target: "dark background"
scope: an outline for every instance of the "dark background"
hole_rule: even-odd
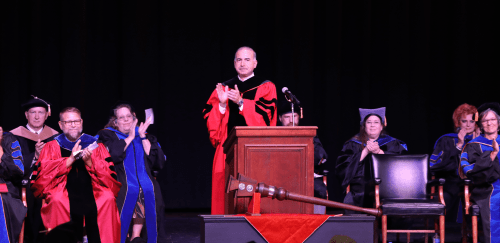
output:
[[[155,123],[147,131],[156,135],[168,158],[167,163],[159,178],[168,210],[210,208],[211,172],[214,149],[210,144],[202,115],[202,110],[215,85],[236,75],[233,65],[234,51],[245,44],[255,49],[259,63],[254,73],[274,81],[279,91],[285,85],[303,102],[305,117],[300,125],[315,125],[319,127],[318,133],[333,165],[344,142],[359,131],[359,108],[387,107],[388,134],[407,142],[410,153],[431,153],[436,138],[453,130],[451,117],[454,109],[463,102],[478,106],[485,101],[498,101],[498,19],[495,6],[481,1],[331,1],[226,1],[96,1],[76,0],[72,1],[0,1],[0,124],[6,131],[27,123],[20,105],[33,94],[52,103],[54,113],[46,123],[57,130],[58,112],[64,107],[75,106],[81,109],[84,121],[84,132],[94,135],[106,124],[112,104],[118,99],[132,101],[143,121],[145,107],[155,110]],[[330,182],[330,195],[336,190]]]

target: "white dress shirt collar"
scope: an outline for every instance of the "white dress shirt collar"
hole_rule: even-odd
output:
[[[42,132],[43,128],[43,127],[39,130],[37,131],[30,127],[28,123],[26,126],[29,131],[36,134],[40,134]]]
[[[238,79],[243,82],[253,77],[254,77],[254,73],[252,71],[252,74],[247,77],[242,79],[242,77],[241,79],[239,75],[238,74]]]

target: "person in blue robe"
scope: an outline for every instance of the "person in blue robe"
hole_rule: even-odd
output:
[[[9,242],[13,243],[18,242],[19,236],[21,232],[22,224],[26,214],[27,209],[21,200],[21,182],[24,172],[23,159],[20,146],[15,136],[10,133],[4,133],[2,128],[0,126],[0,141],[1,145],[0,150],[0,223],[0,242]]]
[[[386,134],[385,130],[386,126],[385,107],[374,109],[359,109],[361,118],[361,125],[359,133],[344,143],[341,154],[337,159],[335,169],[337,178],[342,184],[342,188],[346,195],[344,199],[344,203],[362,207],[368,207],[372,208],[374,205],[374,197],[370,196],[370,192],[374,191],[374,187],[369,185],[369,181],[373,179],[372,177],[371,158],[370,154],[401,154],[407,152],[407,147],[405,143]],[[347,192],[348,186],[350,190]]]
[[[463,148],[470,140],[477,137],[480,133],[479,127],[476,125],[477,115],[477,108],[468,104],[463,104],[456,108],[453,114],[453,120],[456,133],[449,133],[440,137],[436,142],[429,160],[430,165],[430,169],[436,178],[443,178],[446,180],[444,186],[444,197],[446,205],[446,219],[450,222],[461,222],[462,218],[456,218],[460,215],[460,183],[461,179],[459,175],[460,155]]]
[[[156,137],[145,132],[150,124],[150,119],[137,126],[137,119],[132,106],[126,102],[119,102],[112,110],[109,122],[104,129],[98,132],[99,140],[106,145],[111,155],[117,173],[118,181],[122,183],[122,187],[118,195],[117,202],[120,213],[121,225],[121,242],[146,242],[150,243],[167,242],[164,215],[164,204],[159,184],[153,176],[153,171],[160,171],[166,161],[166,157],[157,141]]]
[[[473,183],[471,194],[471,200],[479,206],[480,214],[484,237],[484,242],[500,242],[500,177],[499,150],[498,145],[500,142],[498,135],[500,119],[500,104],[495,102],[493,103],[485,103],[478,108],[479,118],[479,127],[483,133],[466,144],[461,155],[461,175],[470,179]]]

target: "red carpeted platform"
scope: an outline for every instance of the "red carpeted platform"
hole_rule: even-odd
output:
[[[201,242],[207,243],[218,242],[253,242],[257,243],[262,242],[276,243],[315,242],[337,242],[334,240],[340,240],[343,242],[373,242],[374,222],[376,217],[365,215],[337,216],[329,215],[281,214],[264,214],[260,216],[230,215],[199,215],[202,221],[201,226]]]

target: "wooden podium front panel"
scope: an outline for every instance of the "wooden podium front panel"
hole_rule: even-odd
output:
[[[301,194],[307,194],[307,164],[302,162],[306,160],[308,144],[279,144],[271,146],[267,145],[248,145],[244,145],[246,160],[251,162],[245,164],[244,173],[250,177],[260,182],[267,182],[277,188],[282,187],[292,192],[301,192]],[[305,212],[307,204],[291,201],[279,201],[275,199],[267,198],[262,198],[261,203],[261,213],[296,213]]]
[[[316,127],[235,127],[228,140],[233,139],[232,146],[225,146],[226,156],[226,180],[229,175],[236,176],[240,173],[258,181],[277,187],[282,187],[292,192],[308,196],[314,196],[314,151],[313,138],[316,132]],[[313,205],[305,203],[290,201],[278,201],[277,199],[261,198],[261,213],[313,213]],[[249,198],[234,199],[234,193],[226,194],[226,214],[245,213],[249,202]]]

